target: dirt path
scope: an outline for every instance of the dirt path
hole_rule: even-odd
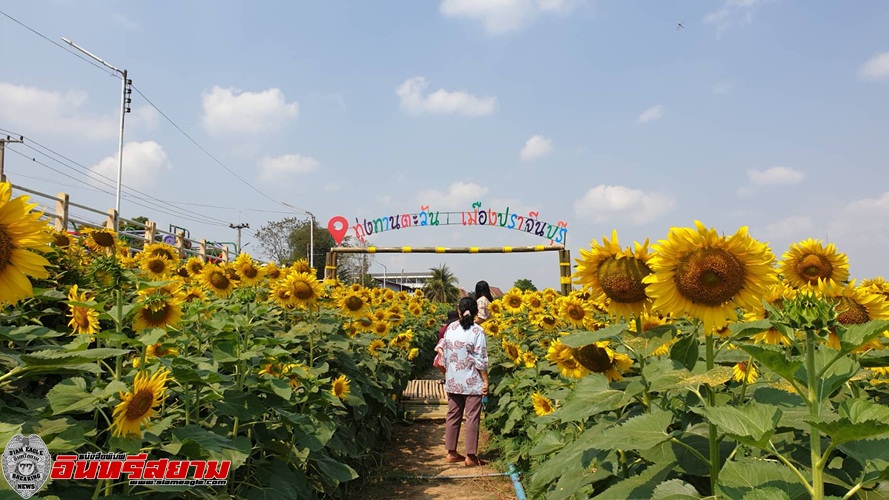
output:
[[[370,480],[349,498],[376,499],[410,499],[414,500],[437,499],[453,500],[470,498],[484,500],[515,499],[515,491],[508,476],[504,476],[452,479],[440,479],[456,476],[490,474],[499,472],[489,466],[465,467],[462,462],[457,464],[445,464],[444,436],[445,426],[443,421],[417,421],[413,423],[398,423],[393,429],[393,438],[384,456],[379,476]],[[480,457],[485,460],[488,441],[483,431],[480,442]],[[458,452],[465,455],[462,428]]]

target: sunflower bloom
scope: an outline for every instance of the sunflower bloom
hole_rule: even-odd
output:
[[[377,335],[384,336],[388,334],[390,329],[390,323],[387,321],[373,321],[371,324],[371,331]]]
[[[69,304],[70,310],[69,312],[71,319],[68,324],[72,329],[74,334],[85,334],[90,335],[98,333],[99,321],[99,312],[93,308],[82,306]],[[88,298],[86,292],[78,293],[78,287],[75,283],[70,290],[68,296],[68,300],[74,302],[88,302]]]
[[[820,294],[829,302],[835,305],[838,322],[844,325],[851,325],[864,323],[873,320],[889,319],[889,302],[886,297],[867,288],[855,286],[854,280],[848,284],[844,285],[834,281],[819,281],[817,288]]]
[[[141,259],[141,267],[152,280],[163,280],[172,274],[175,269],[175,265],[171,260],[164,256],[149,255]]]
[[[390,347],[395,347],[403,349],[408,349],[410,345],[413,340],[413,332],[410,330],[402,333],[397,334],[390,342]]]
[[[552,401],[538,392],[534,392],[531,397],[534,410],[537,416],[544,416],[553,413],[555,409]]]
[[[738,382],[746,381],[747,384],[753,384],[759,377],[754,365],[746,362],[739,362],[734,365],[732,369],[733,373],[733,379]]]
[[[600,341],[572,350],[572,353],[577,362],[589,371],[602,374],[611,382],[622,380],[622,372],[624,372],[632,366],[632,360],[627,356],[621,353],[616,352],[611,349],[608,341]]]
[[[284,307],[292,307],[307,308],[315,304],[321,296],[323,292],[322,286],[314,275],[307,273],[292,272],[286,277],[275,284],[273,288],[273,295]],[[287,297],[286,301],[278,300],[281,293],[285,293]]]
[[[544,307],[544,303],[542,294],[538,292],[526,292],[523,297],[523,302],[530,312],[541,311]]]
[[[138,332],[144,329],[155,328],[175,328],[178,324],[182,317],[182,305],[184,298],[180,283],[172,283],[161,287],[150,288],[139,291],[140,301],[135,313],[133,329]]]
[[[313,270],[310,265],[307,259],[299,259],[290,266],[293,272],[298,273],[305,273],[314,274]]]
[[[274,262],[270,262],[263,267],[263,274],[270,280],[276,280],[282,277],[282,271]]]
[[[408,360],[412,360],[416,358],[418,356],[419,352],[419,348],[414,347],[416,348],[411,348],[407,355]]]
[[[512,343],[505,340],[501,343],[502,348],[504,352],[510,360],[514,363],[518,363],[522,355],[521,350],[518,345]]]
[[[102,228],[84,228],[81,232],[81,243],[89,249],[92,253],[107,255],[116,255],[121,245],[116,232],[110,229]]]
[[[613,230],[611,239],[603,238],[603,244],[599,245],[596,241],[591,241],[591,251],[580,249],[581,259],[577,259],[577,270],[572,276],[576,282],[591,292],[594,298],[603,296],[607,298],[606,307],[608,312],[616,316],[628,318],[649,310],[652,302],[646,294],[647,285],[642,279],[652,273],[649,264],[652,256],[648,248],[649,243],[647,239],[644,244],[635,243],[635,250],[629,247],[624,251],[620,246],[616,230]]]
[[[588,301],[585,301],[575,295],[570,295],[561,299],[559,310],[561,318],[570,324],[581,328],[585,327],[587,322],[592,318],[593,310]]]
[[[256,266],[249,254],[240,254],[236,259],[234,265],[235,268],[242,284],[250,286],[258,284],[264,277],[262,268]]]
[[[520,313],[524,308],[524,303],[521,289],[513,288],[500,299],[501,304],[506,311],[512,313]]]
[[[573,354],[573,349],[562,344],[560,340],[555,340],[549,346],[546,358],[558,368],[563,376],[570,378],[574,378],[578,379],[583,377],[589,373],[589,370],[579,363],[575,358]]]
[[[33,295],[33,288],[27,276],[42,279],[50,276],[45,268],[50,265],[47,259],[35,252],[49,250],[48,246],[53,240],[52,235],[46,230],[47,226],[45,222],[39,220],[43,213],[30,211],[38,205],[27,202],[28,196],[11,198],[11,183],[0,183],[0,305],[16,303],[20,300]]]
[[[368,350],[371,355],[378,358],[380,354],[379,350],[386,348],[386,343],[379,339],[373,339],[368,346]]]
[[[332,382],[331,393],[338,398],[342,400],[346,398],[350,391],[350,381],[345,375],[341,375]]]
[[[120,436],[141,435],[141,427],[143,423],[147,428],[150,418],[156,414],[156,409],[164,398],[165,388],[170,371],[162,368],[149,377],[148,373],[143,371],[137,374],[134,383],[132,392],[120,393],[121,402],[115,408],[113,413],[112,436]]]
[[[768,247],[749,236],[745,226],[729,237],[719,236],[715,229],[709,229],[697,220],[696,229],[686,228],[672,228],[667,239],[659,241],[650,263],[653,273],[642,279],[648,286],[646,293],[653,298],[653,308],[658,311],[679,315],[687,315],[703,321],[705,334],[709,334],[729,323],[729,318],[736,318],[736,308],[743,307],[750,309],[760,304],[761,297],[766,294],[769,286],[777,281],[772,265],[774,257]]]
[[[849,276],[848,259],[846,255],[837,251],[834,244],[829,244],[825,247],[820,240],[809,239],[791,245],[788,251],[782,256],[782,260],[779,265],[779,271],[790,284],[795,287],[800,287],[808,285],[817,285],[818,280],[843,282],[847,280]]]
[[[559,328],[560,324],[559,318],[552,314],[547,312],[536,312],[529,315],[529,319],[534,326],[544,332],[551,332]]]
[[[529,351],[525,351],[522,355],[521,359],[524,364],[525,368],[532,368],[537,364],[538,358],[533,352]]]
[[[234,284],[225,271],[225,269],[215,264],[207,264],[201,272],[201,282],[205,288],[212,291],[217,295],[221,297],[227,297],[234,288]]]

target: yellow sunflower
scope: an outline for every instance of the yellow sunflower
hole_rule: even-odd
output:
[[[198,257],[190,257],[184,266],[188,273],[192,277],[199,277],[204,267],[204,263],[202,259]]]
[[[424,292],[420,289],[418,289],[413,292],[414,297],[419,299],[424,297],[425,296]]]
[[[414,359],[418,356],[419,352],[419,348],[414,347],[416,348],[411,348],[408,353],[407,359],[409,360],[413,360]]]
[[[279,279],[282,275],[282,270],[273,262],[271,262],[266,264],[263,268],[263,272],[265,276],[267,276],[269,280],[274,280]]]
[[[163,280],[172,274],[175,269],[175,264],[169,259],[162,255],[148,255],[141,259],[141,267],[152,280]]]
[[[196,301],[200,303],[206,301],[206,296],[204,292],[200,287],[194,286],[190,286],[185,292],[183,300],[186,302],[191,302]]]
[[[523,297],[523,302],[530,312],[541,311],[544,307],[544,303],[542,294],[538,292],[526,292]]]
[[[715,229],[709,229],[696,220],[696,229],[672,227],[667,240],[661,240],[656,247],[656,254],[648,261],[653,272],[642,280],[648,285],[646,292],[653,300],[653,308],[661,312],[677,315],[686,315],[702,320],[706,335],[726,325],[730,318],[736,318],[736,308],[741,307],[752,308],[758,305],[772,283],[777,281],[772,264],[775,258],[768,247],[749,236],[745,226],[729,237],[719,236]]]
[[[603,374],[610,382],[622,380],[622,372],[624,372],[632,366],[632,360],[627,356],[621,353],[616,352],[611,349],[608,341],[600,341],[572,350],[572,354],[579,364],[591,372]]]
[[[593,313],[593,309],[588,301],[585,301],[574,295],[563,297],[560,301],[559,313],[561,318],[569,324],[583,328],[587,322],[591,319]]]
[[[410,330],[405,331],[407,332],[400,333],[395,336],[390,342],[390,347],[397,347],[403,349],[408,349],[410,345],[413,340],[413,332]]]
[[[754,365],[746,362],[739,362],[734,365],[732,369],[733,373],[733,379],[738,382],[742,382],[746,379],[746,384],[753,384],[759,377]]]
[[[300,273],[307,273],[314,274],[312,269],[307,259],[299,259],[293,263],[290,267],[293,272]]]
[[[497,299],[489,304],[489,311],[492,318],[496,318],[502,316],[503,312],[503,308],[502,304],[501,299]]]
[[[110,229],[102,228],[85,228],[81,230],[81,242],[91,251],[98,254],[112,255],[116,254],[120,245],[116,232]]]
[[[529,351],[525,351],[522,355],[522,359],[521,360],[524,364],[526,368],[532,368],[537,364],[538,358],[533,352]]]
[[[533,325],[542,331],[547,332],[551,332],[559,328],[560,324],[559,318],[552,314],[547,312],[536,312],[529,315],[529,319]]]
[[[323,293],[323,288],[314,275],[307,273],[292,272],[286,278],[276,283],[274,288],[277,290],[284,290],[289,296],[288,300],[281,304],[287,307],[292,307],[307,308],[314,305]]]
[[[642,280],[652,272],[649,263],[652,257],[648,249],[649,242],[647,239],[644,244],[635,243],[635,249],[629,247],[623,250],[620,246],[616,230],[613,230],[611,239],[603,237],[603,244],[599,245],[594,239],[591,243],[591,251],[580,249],[581,259],[575,259],[578,264],[576,272],[572,276],[576,283],[582,285],[583,289],[591,292],[594,300],[602,296],[607,297],[606,305],[608,312],[620,317],[628,317],[648,311],[652,302],[646,294],[647,284]]]
[[[415,316],[419,316],[423,314],[423,310],[421,305],[417,303],[412,303],[408,305],[408,311],[411,315]]]
[[[766,303],[778,309],[782,309],[785,300],[792,300],[797,295],[797,290],[793,288],[784,282],[779,282],[770,286],[766,295],[761,299]],[[764,343],[774,345],[782,344],[788,347],[792,341],[775,328],[770,329],[752,336],[753,343]],[[743,321],[754,321],[768,318],[769,314],[761,304],[744,313]]]
[[[538,392],[534,392],[531,397],[534,410],[537,416],[544,416],[553,413],[555,409],[552,401]]]
[[[258,284],[263,278],[263,272],[262,268],[256,266],[251,257],[247,254],[240,254],[236,259],[234,265],[242,284],[250,286]]]
[[[164,398],[165,386],[170,372],[162,368],[149,377],[148,373],[143,371],[138,373],[135,378],[132,392],[120,393],[121,402],[115,408],[113,413],[112,436],[120,436],[141,435],[141,425],[148,427],[148,423],[151,417],[157,413],[155,410]]]
[[[818,291],[826,300],[834,305],[838,314],[837,321],[844,325],[851,325],[865,323],[872,320],[889,319],[889,301],[882,295],[862,287],[855,287],[855,280],[845,285],[832,281],[819,281],[817,287]]]
[[[485,322],[484,325],[484,329],[485,333],[493,337],[498,337],[502,332],[502,327],[499,321],[491,319]]]
[[[386,343],[379,339],[373,339],[368,346],[368,350],[372,356],[377,357],[379,356],[379,350],[386,348]]]
[[[829,244],[825,247],[820,240],[809,239],[791,245],[789,250],[782,256],[782,260],[779,265],[779,272],[795,287],[801,287],[807,285],[817,285],[818,280],[842,282],[846,281],[849,276],[848,258],[845,254],[837,252],[835,244]]]
[[[574,358],[573,349],[562,344],[560,340],[554,340],[549,346],[546,358],[558,368],[563,376],[570,378],[581,378],[589,373],[589,370],[582,365]]]
[[[27,276],[42,279],[50,277],[45,268],[50,265],[48,260],[35,252],[49,250],[48,246],[54,238],[48,231],[46,223],[39,220],[43,212],[31,211],[38,205],[27,202],[28,196],[11,198],[11,183],[0,183],[0,304],[12,304],[33,295],[33,288]]]
[[[178,282],[161,287],[151,288],[139,291],[140,299],[139,306],[135,312],[133,329],[137,332],[150,328],[175,328],[178,324],[182,317],[182,309],[183,295]]]
[[[156,242],[154,243],[146,244],[140,254],[139,253],[140,258],[159,257],[163,257],[174,263],[178,268],[180,261],[180,253],[174,246],[161,242]]]
[[[390,323],[387,321],[372,321],[370,329],[375,334],[380,336],[384,336],[388,334],[390,329]]]
[[[99,312],[92,308],[84,306],[69,304],[71,320],[68,324],[71,326],[74,334],[86,334],[90,335],[98,333],[99,321]],[[74,284],[70,290],[68,296],[68,301],[86,303],[89,299],[86,292],[78,293],[78,285]]]
[[[221,297],[226,297],[233,291],[234,284],[225,271],[225,269],[215,264],[207,264],[201,272],[201,282],[205,288],[212,291],[217,295]]]
[[[514,363],[518,363],[519,359],[521,358],[522,354],[521,350],[519,346],[505,340],[501,344],[502,348],[504,352]]]
[[[521,289],[513,288],[500,299],[501,304],[506,311],[512,313],[519,313],[524,309],[524,305],[522,293]]]
[[[332,382],[331,393],[332,394],[341,400],[346,398],[350,391],[350,381],[345,375],[341,375]]]
[[[369,311],[369,302],[364,293],[353,291],[349,290],[343,294],[338,301],[341,313],[346,316],[352,318],[356,318],[366,316]]]

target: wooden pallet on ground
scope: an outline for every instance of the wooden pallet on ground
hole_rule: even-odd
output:
[[[401,403],[405,418],[412,420],[430,420],[445,419],[447,411],[447,396],[442,379],[421,379],[419,380],[410,380],[402,395]]]

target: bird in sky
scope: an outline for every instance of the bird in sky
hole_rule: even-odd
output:
[[[677,31],[681,29],[685,28],[685,27],[682,22],[678,22],[676,28]]]

